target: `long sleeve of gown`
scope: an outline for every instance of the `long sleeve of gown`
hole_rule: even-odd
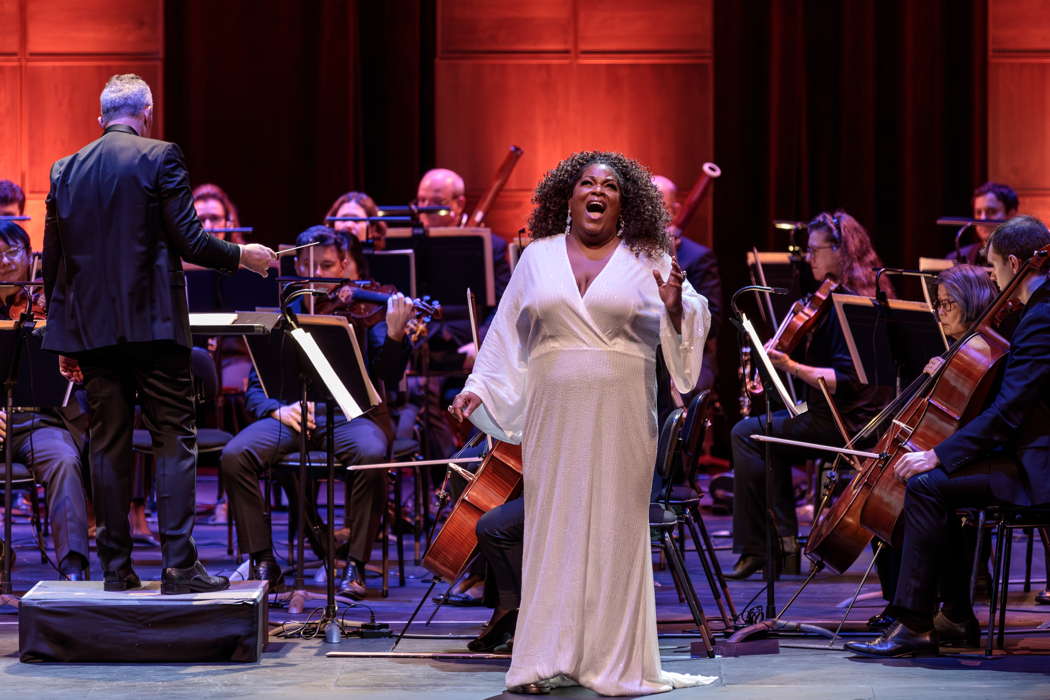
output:
[[[474,393],[482,400],[482,404],[470,417],[471,422],[482,431],[499,440],[517,444],[521,444],[525,418],[526,340],[519,329],[524,299],[527,289],[526,278],[529,274],[528,256],[523,255],[503,295],[478,354],[471,374],[467,379],[464,390]]]
[[[698,293],[686,279],[683,284],[682,296],[683,310],[681,325],[681,333],[676,332],[666,309],[662,312],[660,324],[660,342],[664,359],[673,383],[679,392],[688,392],[695,386],[700,376],[704,347],[711,322],[707,299]],[[670,269],[669,258],[665,258],[665,264],[661,274],[666,278]]]

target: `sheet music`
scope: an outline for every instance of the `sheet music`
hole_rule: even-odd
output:
[[[756,352],[787,410],[796,417],[808,411],[805,403],[796,405],[792,400],[778,373],[772,364],[752,324],[745,314],[741,313],[741,323],[753,346],[753,351]]]
[[[295,339],[310,360],[315,369],[348,421],[360,416],[363,412],[337,375],[329,362],[320,349],[315,340],[308,332],[300,327],[290,332],[291,337]]]

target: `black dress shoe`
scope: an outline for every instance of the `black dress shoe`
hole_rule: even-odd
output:
[[[737,580],[745,579],[754,574],[763,570],[766,562],[766,558],[757,555],[743,554],[736,563],[732,571],[724,574],[725,578]]]
[[[104,591],[111,592],[117,592],[141,587],[141,581],[139,577],[131,567],[115,572],[104,572]]]
[[[157,539],[150,534],[132,534],[131,538],[133,545],[138,545],[146,547],[160,547],[161,545]]]
[[[1035,603],[1042,605],[1050,605],[1050,589],[1045,589],[1039,592],[1035,596]]]
[[[89,580],[89,574],[87,569],[82,569],[80,570],[62,574],[66,580],[71,581],[85,581]]]
[[[480,597],[474,597],[465,593],[456,593],[450,592],[448,593],[433,597],[435,603],[460,607],[467,607],[484,606],[484,600]]]
[[[888,614],[884,611],[868,619],[867,626],[872,632],[883,633],[891,627],[897,622],[896,618]]]
[[[958,623],[951,620],[941,612],[938,612],[934,619],[934,626],[940,643],[947,646],[963,646],[969,648],[976,648],[980,646],[980,625],[976,617],[971,617],[964,622]]]
[[[884,658],[895,658],[915,656],[937,656],[939,652],[937,631],[933,630],[923,633],[914,632],[902,623],[898,622],[889,630],[872,642],[849,642],[844,645],[846,649],[862,655]]]
[[[497,609],[488,623],[477,638],[470,641],[467,645],[468,650],[474,652],[490,652],[507,643],[514,635],[519,610],[501,610]]]
[[[209,574],[202,563],[198,560],[192,566],[184,568],[170,567],[163,570],[161,585],[161,594],[180,594],[223,591],[229,587],[229,579],[223,576],[213,576]]]
[[[252,564],[249,577],[253,580],[267,581],[270,593],[274,592],[280,589],[283,583],[283,573],[281,568],[274,559],[262,559]]]
[[[363,599],[366,595],[367,591],[362,574],[362,566],[350,558],[347,563],[337,587],[337,595],[339,595],[357,600]]]

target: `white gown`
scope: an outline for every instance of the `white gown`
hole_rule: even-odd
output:
[[[657,441],[655,351],[659,343],[676,387],[690,389],[697,380],[710,319],[706,300],[684,282],[682,333],[676,333],[658,293],[652,270],[657,268],[667,280],[671,265],[669,256],[639,257],[621,243],[581,298],[567,255],[565,234],[535,240],[523,252],[464,388],[478,395],[484,403],[470,418],[479,428],[501,440],[522,444],[525,510],[522,597],[511,666],[506,678],[508,688],[549,678],[557,685],[579,684],[604,695],[639,695],[713,682],[715,678],[665,672],[660,667],[648,522],[648,515]]]

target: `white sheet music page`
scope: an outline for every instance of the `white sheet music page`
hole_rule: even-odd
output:
[[[806,412],[807,408],[804,402],[798,405],[793,402],[777,371],[773,366],[755,329],[745,314],[741,313],[741,323],[765,369],[772,381],[784,405],[793,416],[797,416]]]
[[[315,369],[348,421],[360,416],[363,412],[337,375],[329,362],[320,349],[315,340],[308,332],[301,328],[297,328],[290,333],[304,351]]]

